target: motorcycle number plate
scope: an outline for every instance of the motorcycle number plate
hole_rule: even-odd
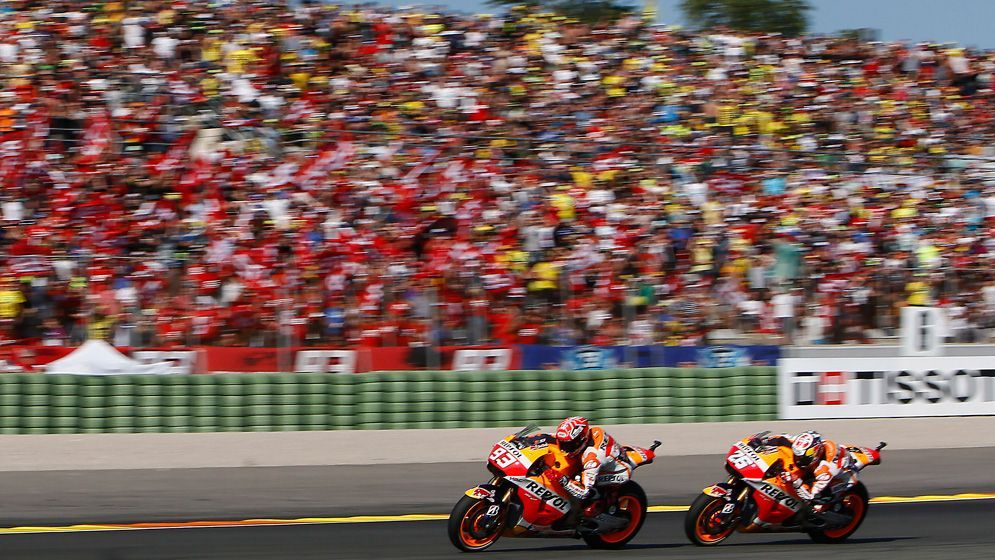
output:
[[[754,460],[740,451],[738,451],[729,456],[728,461],[733,464],[734,468],[738,469],[742,469],[751,465],[755,463]]]
[[[501,468],[506,468],[516,462],[516,458],[503,448],[497,447],[494,450],[488,458]]]

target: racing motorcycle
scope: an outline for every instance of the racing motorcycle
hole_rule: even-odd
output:
[[[883,441],[875,448],[843,446],[848,455],[847,464],[820,495],[809,505],[799,498],[790,484],[782,482],[779,475],[793,459],[790,448],[767,445],[766,437],[770,432],[763,432],[739,441],[733,445],[726,457],[726,469],[730,476],[727,482],[715,484],[704,489],[702,494],[693,502],[685,518],[685,533],[692,543],[703,546],[718,545],[734,532],[806,532],[813,541],[821,543],[835,543],[844,541],[858,529],[867,514],[869,500],[867,489],[858,479],[858,474],[865,466],[880,464],[881,450],[887,445]]]
[[[488,458],[487,469],[494,475],[489,482],[467,490],[452,510],[448,524],[448,533],[451,541],[458,549],[468,552],[485,550],[502,537],[557,537],[582,538],[592,548],[611,549],[622,548],[636,535],[644,523],[648,505],[645,491],[620,467],[619,472],[600,473],[591,496],[586,500],[579,525],[569,526],[571,502],[560,481],[564,477],[559,469],[567,466],[568,461],[556,445],[552,434],[535,433],[539,426],[531,425],[497,442]],[[656,441],[648,448],[623,446],[626,461],[634,468],[653,462],[660,442]]]

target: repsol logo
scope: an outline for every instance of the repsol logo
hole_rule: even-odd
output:
[[[523,461],[524,457],[517,447],[511,443],[503,440],[498,444],[503,448],[520,461]]]
[[[541,485],[531,480],[527,480],[524,485],[525,490],[534,496],[547,503],[559,511],[566,512],[569,508],[569,502],[565,499]]]
[[[756,463],[761,464],[765,464],[759,455],[755,452],[753,448],[740,442],[735,445],[742,453],[746,455]]]
[[[598,477],[597,482],[603,484],[620,484],[625,483],[627,479],[626,475],[622,474],[611,474]]]
[[[800,507],[800,502],[796,498],[776,487],[766,482],[760,484],[759,489],[761,492],[777,502],[782,504],[793,511],[797,511]]]

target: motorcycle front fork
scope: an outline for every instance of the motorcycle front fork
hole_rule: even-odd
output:
[[[728,501],[726,505],[720,510],[717,516],[719,521],[724,524],[728,522],[732,521],[736,521],[735,517],[738,517],[742,514],[746,504],[746,499],[749,493],[750,487],[745,485],[735,499]],[[729,484],[733,484],[736,480],[730,477]],[[729,516],[735,516],[732,520],[729,519]]]
[[[486,519],[484,522],[484,528],[488,530],[492,529],[495,524],[500,521],[502,511],[506,509],[510,500],[511,495],[514,490],[513,486],[509,485],[488,509],[484,515]],[[494,476],[489,483],[491,485],[496,485],[500,482],[501,477]]]

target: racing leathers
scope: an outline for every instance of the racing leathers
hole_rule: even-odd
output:
[[[582,469],[577,480],[572,477],[563,484],[565,490],[577,499],[584,499],[589,496],[598,479],[599,475],[611,477],[610,483],[617,484],[627,481],[631,477],[632,467],[625,458],[624,452],[612,436],[608,435],[601,427],[593,427],[591,431],[590,443],[581,454],[581,461]]]
[[[783,455],[792,459],[786,463],[780,476],[781,480],[793,487],[798,497],[809,503],[821,494],[838,474],[852,465],[852,458],[845,448],[832,441],[823,440],[824,454],[819,460],[814,462],[809,467],[800,467],[793,459],[791,449],[796,436],[781,434],[766,437],[764,444],[789,448],[788,452]]]

